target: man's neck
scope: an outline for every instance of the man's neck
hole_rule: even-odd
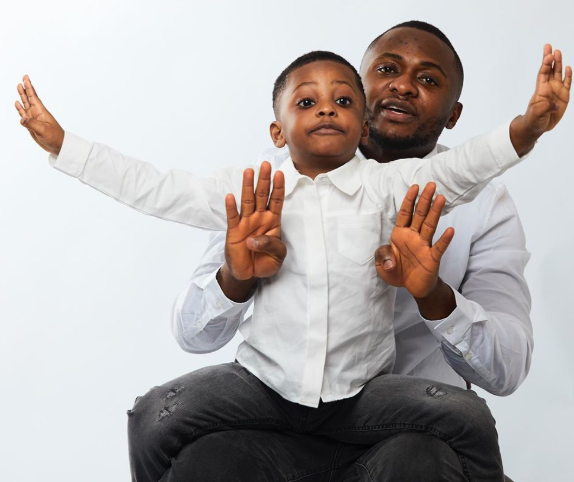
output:
[[[388,163],[399,159],[414,158],[423,158],[431,152],[435,148],[436,144],[429,146],[408,148],[396,150],[384,149],[379,145],[375,143],[370,138],[366,145],[360,145],[359,148],[364,156],[369,159],[374,159],[381,163]]]

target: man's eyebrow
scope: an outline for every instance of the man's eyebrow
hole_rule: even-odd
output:
[[[438,70],[442,73],[444,77],[448,77],[440,65],[430,61],[422,61],[418,63],[420,66],[434,68]],[[375,60],[375,62],[380,60],[384,58],[390,58],[398,60],[404,60],[404,57],[398,54],[393,53],[389,52],[385,52],[379,56]]]

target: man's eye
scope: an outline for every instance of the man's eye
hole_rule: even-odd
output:
[[[303,99],[298,102],[297,103],[298,106],[303,107],[310,107],[314,105],[315,103],[311,99],[307,98],[305,99]]]
[[[377,71],[383,73],[387,74],[394,73],[396,72],[394,68],[390,66],[381,66],[377,68]]]
[[[420,78],[419,76],[419,81],[425,84],[430,85],[438,85],[436,81],[431,77],[427,76],[421,76]]]
[[[336,100],[337,105],[338,104],[344,106],[350,105],[352,102],[352,100],[348,97],[341,97]]]

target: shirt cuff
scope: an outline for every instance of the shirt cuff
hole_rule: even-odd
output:
[[[247,308],[252,301],[251,298],[244,302],[239,303],[229,299],[222,290],[216,278],[218,271],[217,269],[214,273],[207,277],[202,287],[204,299],[204,306],[209,313],[209,319],[214,319],[222,316],[229,317],[238,314]]]
[[[451,287],[455,297],[456,307],[454,311],[446,318],[438,320],[428,320],[421,316],[422,319],[438,341],[447,343],[465,354],[468,350],[468,346],[460,346],[462,340],[466,332],[471,328],[472,324],[480,319],[479,314],[476,309],[476,305],[473,304],[457,291]]]
[[[66,131],[64,137],[63,145],[58,156],[50,154],[49,158],[49,162],[51,166],[71,176],[78,178],[82,174],[89,155],[94,144],[71,133]]]
[[[495,159],[498,165],[505,170],[517,164],[528,157],[532,151],[532,149],[522,157],[519,157],[510,139],[510,126],[511,122],[507,122],[507,123],[493,130],[490,135],[489,144]]]

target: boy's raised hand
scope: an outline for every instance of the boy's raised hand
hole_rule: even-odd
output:
[[[530,100],[525,114],[518,117],[512,121],[510,128],[511,139],[517,153],[521,156],[528,152],[541,135],[553,129],[559,122],[563,116],[569,103],[572,80],[572,68],[567,66],[563,75],[562,54],[560,50],[552,51],[552,46],[547,43],[544,47],[543,60],[537,78],[535,92]]]
[[[407,192],[402,204],[393,230],[390,239],[390,245],[380,247],[375,254],[375,264],[378,275],[384,281],[393,286],[406,288],[414,298],[423,298],[429,295],[437,285],[440,260],[454,236],[454,228],[448,228],[433,246],[432,242],[445,201],[444,197],[440,195],[432,202],[436,187],[435,183],[428,183],[425,187],[418,202],[414,205],[420,188],[414,184]],[[413,207],[415,212],[413,217]]]
[[[35,142],[46,151],[55,155],[58,155],[62,146],[64,138],[64,131],[55,119],[45,107],[38,97],[28,75],[23,76],[23,83],[17,85],[17,89],[20,96],[20,101],[15,101],[15,106],[21,118],[20,123],[27,128]]]
[[[238,213],[235,198],[232,194],[228,194],[225,200],[228,225],[225,248],[226,268],[234,279],[238,281],[250,280],[254,278],[269,278],[279,271],[287,252],[285,244],[281,240],[281,215],[284,199],[285,184],[283,172],[279,171],[275,173],[273,180],[273,189],[270,196],[271,180],[271,165],[267,162],[263,162],[260,169],[257,185],[254,191],[254,172],[251,168],[244,171],[241,201],[241,213]]]

